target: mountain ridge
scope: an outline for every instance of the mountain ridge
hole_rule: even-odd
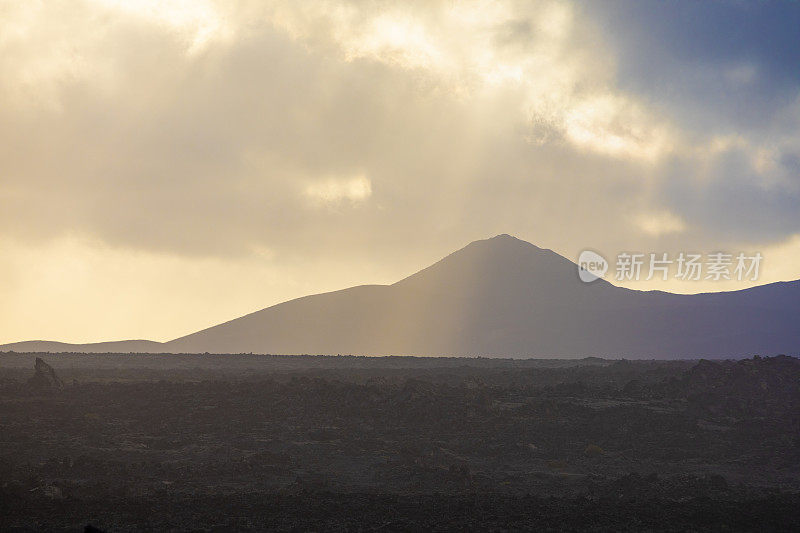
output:
[[[475,241],[415,273],[389,285],[361,285],[283,302],[163,343],[148,341],[123,341],[77,345],[31,341],[0,346],[0,351],[33,347],[60,349],[68,346],[73,351],[134,351],[176,353],[288,353],[394,355],[585,357],[590,356],[678,358],[683,357],[714,357],[795,352],[800,346],[800,303],[800,281],[779,282],[735,291],[686,295],[657,291],[639,291],[615,286],[602,278],[588,284],[579,281],[576,264],[557,253],[503,233],[492,238]]]

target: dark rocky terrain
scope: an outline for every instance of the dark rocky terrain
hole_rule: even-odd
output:
[[[730,530],[789,531],[800,528],[800,360],[784,356],[730,361],[521,360],[259,356],[45,355],[34,373],[34,354],[4,354],[0,356],[0,530],[82,530],[88,523],[107,531],[174,530],[213,531],[242,530],[553,530],[640,531]],[[49,363],[58,381],[43,382]]]

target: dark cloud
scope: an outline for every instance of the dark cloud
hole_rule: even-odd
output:
[[[664,168],[657,195],[667,205],[686,219],[692,227],[703,229],[697,236],[706,247],[720,246],[716,243],[734,240],[756,244],[783,240],[786,236],[797,232],[800,227],[800,184],[796,170],[782,163],[776,174],[784,179],[775,183],[759,176],[759,172],[753,168],[749,154],[740,149],[732,148],[715,156],[702,176],[698,177],[692,162],[678,162]]]
[[[708,130],[754,130],[768,127],[785,106],[796,100],[800,91],[800,5],[795,2],[746,2],[735,0],[700,2],[613,0],[609,2],[581,2],[582,10],[604,28],[606,37],[618,54],[620,86],[647,95],[653,104],[662,106],[685,124]]]

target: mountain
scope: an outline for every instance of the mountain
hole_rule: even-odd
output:
[[[643,292],[617,287],[602,279],[586,285],[578,279],[576,265],[562,256],[507,235],[474,242],[412,276],[391,285],[368,285],[291,300],[166,343],[144,346],[146,352],[279,353],[394,355],[415,355],[579,357],[590,356],[671,358],[740,356],[751,354],[796,353],[800,347],[800,281],[776,283],[734,292],[682,295],[656,291]]]

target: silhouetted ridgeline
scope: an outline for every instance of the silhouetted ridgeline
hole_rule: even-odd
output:
[[[506,235],[473,243],[419,272],[390,286],[361,286],[289,301],[166,343],[143,341],[74,345],[38,341],[1,345],[0,350],[34,352],[94,352],[324,354],[528,357],[689,358],[743,357],[753,355],[799,354],[800,339],[800,281],[776,283],[739,291],[691,295],[635,291],[617,287],[601,279],[589,284],[579,281],[576,265],[560,255]]]

